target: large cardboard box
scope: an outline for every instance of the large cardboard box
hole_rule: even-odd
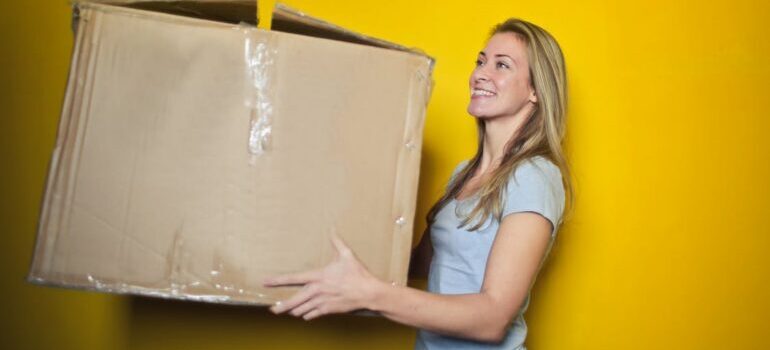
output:
[[[333,232],[344,239],[377,277],[404,285],[410,253],[425,109],[430,95],[432,59],[418,52],[348,31],[281,6],[276,7],[271,31],[256,29],[256,2],[221,1],[117,2],[82,1],[74,3],[76,38],[66,96],[40,217],[37,242],[29,278],[36,283],[112,292],[227,303],[266,304],[287,297],[293,289],[266,289],[261,286],[264,277],[322,267],[335,256],[329,237]]]

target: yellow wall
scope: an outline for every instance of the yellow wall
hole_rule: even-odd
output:
[[[454,165],[471,154],[475,146],[474,124],[464,111],[468,99],[467,78],[490,25],[511,15],[544,25],[561,42],[567,58],[571,96],[568,145],[577,191],[576,211],[562,230],[548,266],[539,277],[528,316],[531,349],[769,349],[770,301],[770,231],[764,216],[770,214],[770,105],[766,84],[770,79],[770,28],[766,23],[770,2],[761,0],[677,1],[675,6],[668,1],[476,1],[472,2],[287,0],[288,4],[349,28],[422,49],[437,58],[434,93],[427,118],[418,216],[423,216],[429,203],[436,199]],[[0,10],[2,54],[0,58],[0,105],[4,110],[0,127],[0,216],[5,240],[0,257],[1,344],[18,349],[262,349],[383,349],[410,348],[415,331],[376,318],[333,317],[309,323],[269,315],[262,309],[150,300],[31,286],[23,282],[32,250],[38,208],[64,90],[72,39],[67,1],[3,1]]]

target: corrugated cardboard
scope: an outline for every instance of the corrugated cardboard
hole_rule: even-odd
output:
[[[80,1],[75,6],[76,36],[69,81],[42,209],[30,280],[37,283],[113,292],[228,303],[266,304],[287,297],[294,289],[264,289],[260,283],[267,276],[322,267],[334,257],[328,235],[335,233],[347,242],[369,269],[379,278],[404,285],[410,252],[425,108],[430,94],[432,59],[399,46],[359,35],[280,6],[276,15],[276,28],[305,35],[255,29],[256,4],[239,1],[150,3],[123,2],[119,6]]]

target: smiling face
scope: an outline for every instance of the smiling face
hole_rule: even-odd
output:
[[[529,68],[526,43],[515,34],[511,33],[499,33],[492,36],[487,43],[486,47],[479,54],[476,66],[470,78],[471,99],[468,108],[468,113],[478,118],[488,119],[499,117],[514,116],[531,110],[537,101],[534,89],[530,82]]]

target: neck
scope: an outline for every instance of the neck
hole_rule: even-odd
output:
[[[515,115],[492,118],[484,120],[485,128],[484,140],[479,170],[482,174],[497,168],[501,162],[505,153],[507,144],[522,127],[532,113],[534,105],[529,104]]]

